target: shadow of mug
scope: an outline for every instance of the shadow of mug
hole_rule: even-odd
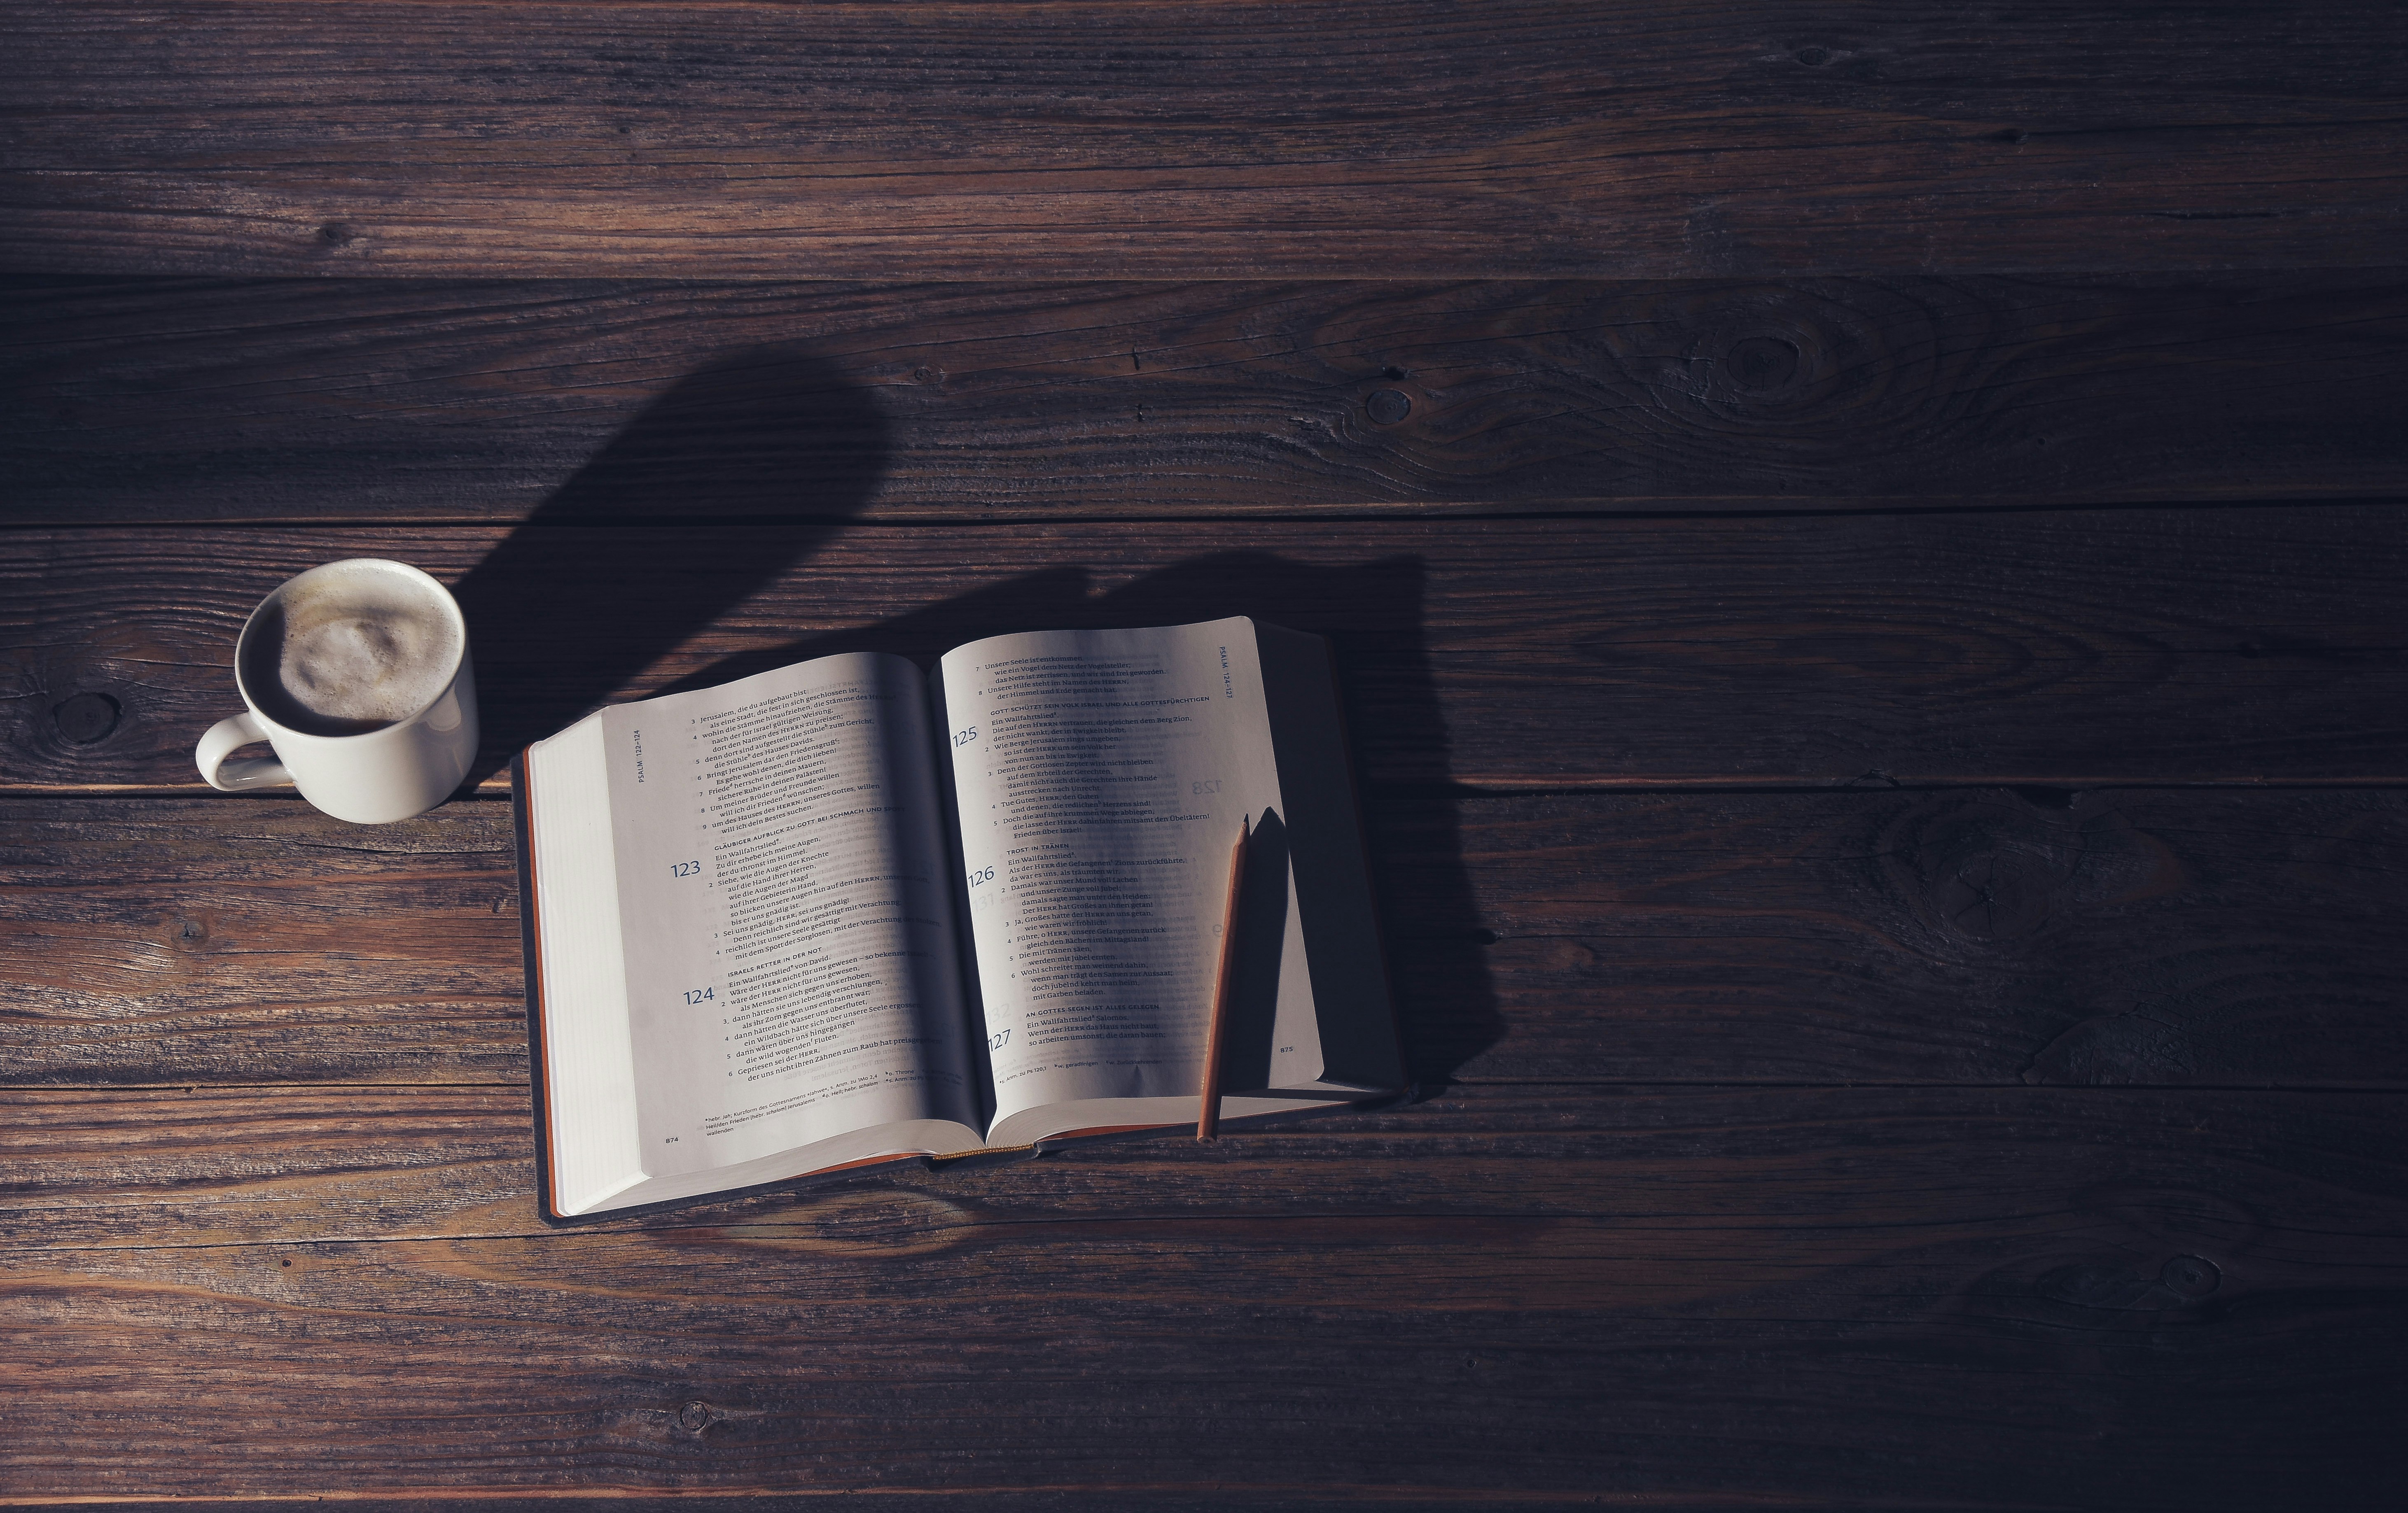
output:
[[[867,393],[827,361],[796,347],[757,347],[725,356],[680,381],[652,403],[454,585],[480,664],[541,659],[536,667],[497,666],[483,705],[484,740],[470,784],[497,773],[515,752],[637,684],[647,667],[712,624],[729,608],[781,577],[858,512],[876,492],[889,447],[888,423]],[[716,525],[744,521],[742,550],[736,551]]]

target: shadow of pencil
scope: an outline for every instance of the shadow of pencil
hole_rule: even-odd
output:
[[[1245,854],[1238,911],[1223,1063],[1224,1088],[1237,1090],[1272,1087],[1278,992],[1288,922],[1290,861],[1287,829],[1278,810],[1267,807],[1254,820]]]
[[[1241,613],[1331,638],[1359,778],[1368,778],[1363,810],[1411,1074],[1432,1090],[1500,1034],[1448,783],[1447,740],[1423,639],[1424,564],[1410,555],[1338,567],[1238,550],[1182,561],[1098,595],[1088,565],[1066,565],[999,581],[880,622],[730,654],[665,687],[648,685],[644,672],[705,632],[745,598],[783,578],[869,501],[885,471],[890,425],[867,395],[827,362],[794,347],[749,349],[709,365],[666,392],[456,585],[478,659],[485,747],[472,782],[496,772],[517,750],[613,698],[708,687],[808,658],[852,650],[893,651],[927,663],[962,642],[1010,631],[1182,623]],[[930,527],[962,532],[966,557],[980,527]]]
[[[655,400],[452,588],[466,615],[483,688],[508,688],[508,698],[481,698],[482,747],[471,785],[498,771],[516,751],[627,689],[643,671],[798,562],[864,506],[877,488],[888,450],[887,423],[867,393],[825,361],[796,348],[766,346],[731,354],[685,378]],[[641,549],[597,552],[579,533],[612,526],[643,528],[629,536]],[[495,680],[501,659],[542,655],[542,667]],[[733,518],[747,521],[740,550],[711,522]]]

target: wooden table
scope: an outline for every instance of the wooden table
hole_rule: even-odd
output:
[[[389,1507],[767,1506],[852,1488],[898,1508],[1426,1505],[2243,1509],[2397,1506],[2408,1335],[2408,22],[2374,0],[2195,13],[2124,6],[1217,4],[95,3],[9,5],[0,70],[0,953],[7,1246],[0,1253],[0,1502],[347,1497]],[[1173,621],[1237,611],[1331,635],[1342,659],[1418,1105],[1193,1142],[1100,1145],[1007,1169],[885,1176],[564,1234],[536,1222],[505,753],[593,704],[858,646],[922,654],[1002,629]],[[233,633],[265,589],[313,562],[365,552],[423,563],[470,604],[490,749],[476,790],[417,821],[354,829],[289,798],[207,794],[189,750],[232,697]]]

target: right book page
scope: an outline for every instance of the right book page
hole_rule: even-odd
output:
[[[1194,1117],[1227,886],[1229,848],[1242,820],[1253,826],[1223,1113],[1230,1119],[1396,1090],[1402,1082],[1326,653],[1320,640],[1237,619],[1151,630],[1034,633],[988,638],[949,652],[939,670],[995,1100],[989,1142],[1003,1147],[1096,1124],[1181,1122]]]

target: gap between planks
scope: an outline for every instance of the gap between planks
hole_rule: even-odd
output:
[[[1031,526],[1135,526],[1234,520],[1372,525],[1408,516],[1419,522],[1616,522],[1831,518],[2090,513],[2243,511],[2284,505],[2408,507],[2408,497],[2394,492],[2303,484],[2270,492],[2260,486],[2229,495],[2165,498],[2133,489],[2071,497],[2004,502],[1984,495],[1927,495],[1914,504],[1879,496],[1845,497],[1805,496],[1789,505],[1773,495],[1527,499],[1490,506],[1477,501],[1416,500],[1339,506],[1268,502],[1257,506],[1170,507],[1132,513],[1096,512],[1050,506],[997,506],[967,510],[934,510],[872,504],[853,512],[820,514],[803,510],[772,518],[757,514],[634,515],[537,521],[480,515],[332,517],[322,515],[206,516],[83,522],[45,518],[0,521],[0,533],[150,533],[177,529],[285,531],[528,528],[568,531],[623,529],[758,529],[772,523],[807,522],[886,529],[1025,529]]]
[[[1769,780],[1759,775],[1727,778],[1614,777],[1568,782],[1557,774],[1521,782],[1495,779],[1432,785],[1364,783],[1366,797],[1385,800],[1465,800],[1593,796],[1600,794],[1819,794],[1847,792],[1934,792],[1994,789],[2042,789],[2084,792],[2186,792],[2386,791],[2408,788],[2408,774],[2275,778],[2257,777],[2139,781],[2124,777],[2069,775],[1979,775],[1961,777],[1905,777],[1873,771],[1846,780],[1802,778],[1792,781]],[[0,783],[0,800],[68,799],[185,799],[207,796],[218,792],[199,782],[190,785]],[[511,794],[509,778],[498,775],[445,803],[506,802]],[[303,803],[296,792],[245,794],[249,802]]]
[[[1487,1091],[1560,1089],[1741,1094],[1763,1092],[2024,1092],[2051,1094],[2152,1096],[2238,1093],[2311,1097],[2384,1095],[2408,1096],[2408,1087],[2386,1083],[2300,1085],[2239,1082],[2075,1084],[1892,1079],[1784,1080],[1578,1078],[1521,1078],[1484,1077],[1450,1078],[1428,1098],[1393,1106],[1406,1109],[1442,1096]],[[352,1092],[385,1094],[441,1091],[526,1092],[531,1083],[522,1080],[482,1082],[279,1082],[237,1083],[0,1082],[0,1094],[53,1094],[67,1096],[148,1092],[227,1094],[255,1092],[315,1095]],[[1394,1131],[1320,1130],[1333,1137],[1394,1135]],[[1561,938],[1554,935],[1529,935],[1522,939]],[[1276,1130],[1240,1133],[1286,1133]]]

